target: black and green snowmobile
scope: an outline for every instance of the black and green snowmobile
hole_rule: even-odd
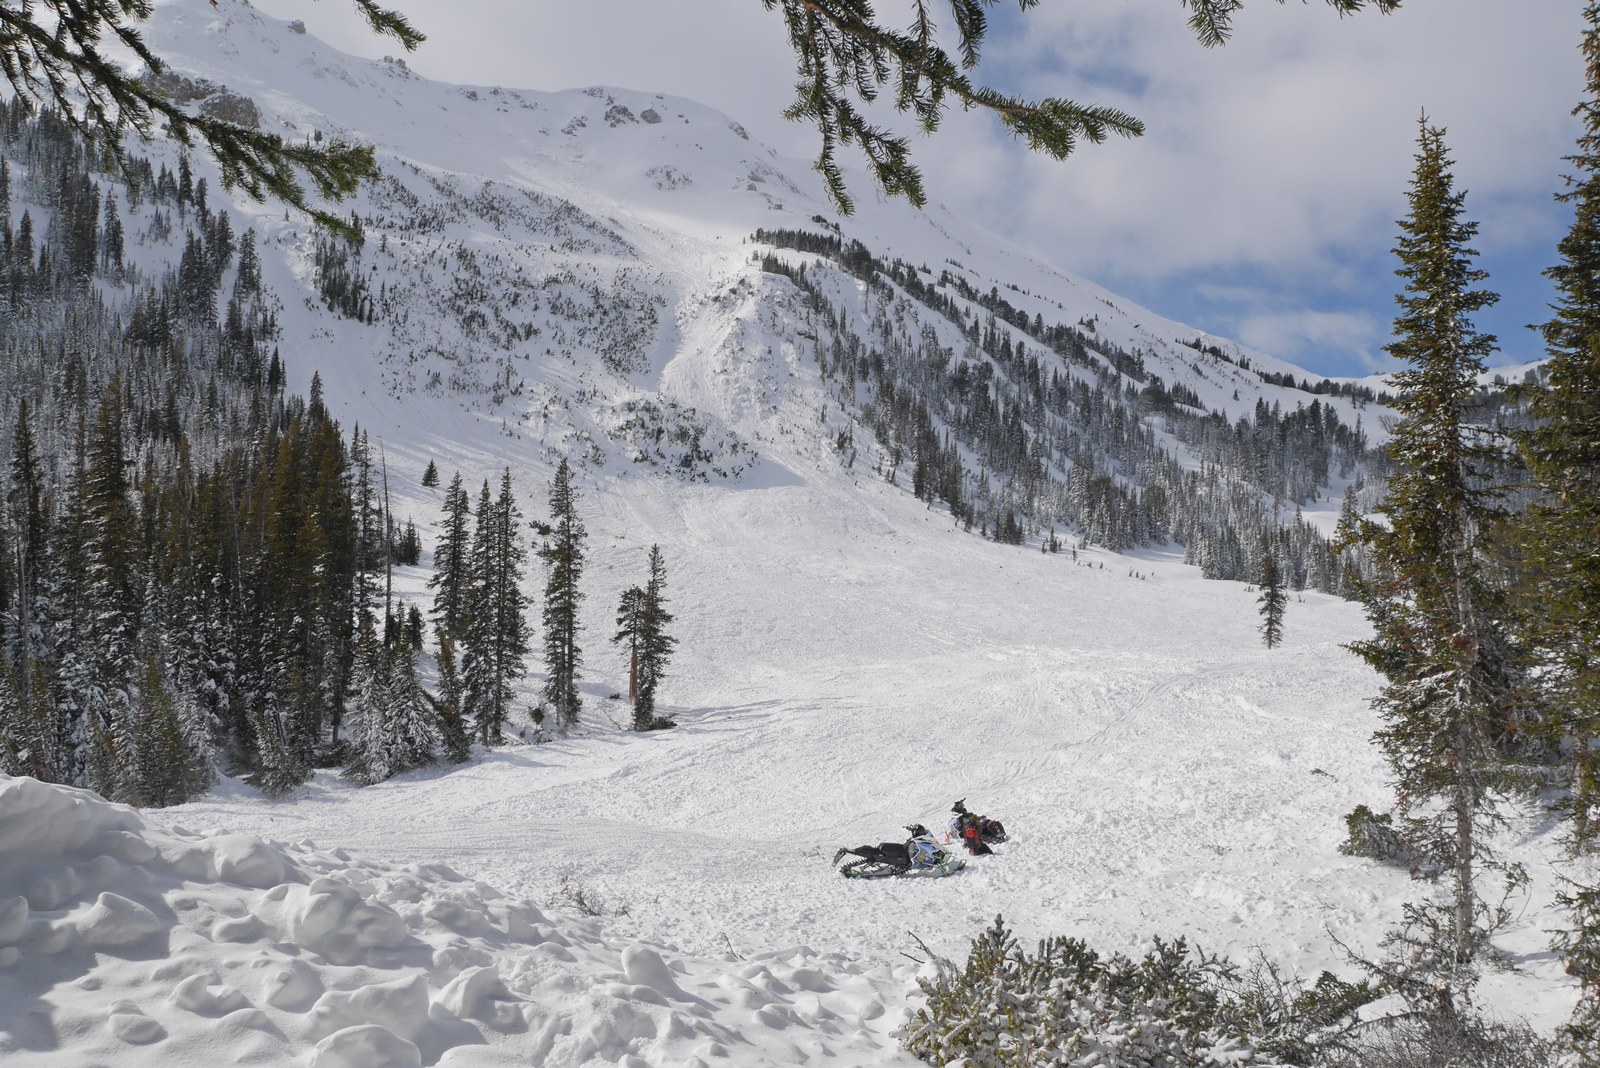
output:
[[[951,874],[961,869],[965,862],[952,851],[937,841],[929,830],[918,823],[907,827],[911,837],[904,842],[882,842],[877,845],[840,848],[834,855],[833,863],[845,878],[872,878],[917,875],[933,877]],[[847,856],[855,858],[841,863],[841,859]]]

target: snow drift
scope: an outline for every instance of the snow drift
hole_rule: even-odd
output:
[[[610,938],[593,922],[550,914],[438,865],[382,865],[355,860],[343,851],[268,842],[245,835],[158,828],[133,810],[82,791],[0,776],[0,1005],[0,1055],[9,1066],[159,1063],[166,1067],[306,1063],[316,1068],[409,1068],[413,1066],[794,1064],[822,1055],[839,1064],[890,1064],[901,1056],[886,1031],[902,1017],[896,1002],[906,977],[794,949],[742,961],[689,958],[666,945]]]

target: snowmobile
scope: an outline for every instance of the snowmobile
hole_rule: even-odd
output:
[[[864,845],[852,848],[840,848],[834,856],[833,863],[845,878],[874,878],[919,874],[937,877],[950,874],[961,869],[965,862],[952,851],[939,843],[927,828],[919,824],[906,826],[911,836],[906,842],[882,842],[877,845]],[[856,858],[840,864],[841,859],[848,855]]]
[[[992,852],[991,846],[1005,842],[1008,836],[1002,823],[998,820],[980,816],[970,812],[962,799],[954,803],[949,828],[949,840],[962,842],[970,853],[978,855]]]

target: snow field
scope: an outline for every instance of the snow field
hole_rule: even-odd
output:
[[[609,937],[592,921],[547,913],[437,865],[386,865],[353,860],[341,850],[267,843],[244,835],[165,829],[85,792],[5,777],[0,780],[0,1002],[8,1007],[0,1028],[0,1051],[8,1066],[308,1064],[318,1068],[617,1063],[623,1064],[792,1063],[823,1053],[842,1063],[883,1063],[891,1046],[881,1032],[891,1017],[881,992],[897,982],[888,972],[795,950],[738,961],[693,961],[660,944]]]
[[[1180,936],[1241,961],[1258,951],[1293,972],[1349,971],[1332,938],[1369,953],[1405,902],[1427,892],[1399,871],[1337,854],[1345,814],[1359,803],[1388,808],[1387,772],[1369,740],[1376,723],[1367,705],[1377,678],[1339,645],[1364,632],[1359,607],[1311,593],[1291,603],[1284,647],[1261,648],[1254,590],[1202,580],[1173,560],[1080,551],[1079,560],[1004,547],[950,530],[946,518],[868,479],[853,487],[857,508],[838,506],[844,489],[815,474],[800,485],[697,489],[668,497],[644,483],[608,480],[585,491],[596,587],[631,579],[641,530],[664,541],[681,646],[662,697],[677,731],[630,735],[623,705],[606,700],[626,671],[602,639],[612,596],[588,602],[585,725],[570,737],[483,754],[463,768],[423,770],[364,790],[323,775],[292,800],[266,804],[242,787],[185,807],[174,818],[233,826],[268,836],[347,842],[402,863],[443,862],[560,913],[580,889],[611,937],[656,940],[702,961],[796,954],[870,975],[891,1029],[913,1004],[918,938],[937,954],[961,959],[972,936],[1000,912],[1025,944],[1051,933],[1077,935],[1102,951],[1141,952],[1151,935]],[[1524,971],[1485,981],[1487,1003],[1550,1029],[1566,1017],[1573,991],[1546,949],[1551,884],[1549,822],[1519,817],[1508,850],[1535,868],[1535,892],[1501,943]],[[896,838],[914,820],[942,830],[955,798],[1005,821],[1013,840],[945,880],[843,881],[828,865],[837,847]]]

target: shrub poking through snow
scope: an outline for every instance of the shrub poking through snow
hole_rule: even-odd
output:
[[[1177,1065],[1248,1065],[1282,1063],[1258,1053],[1229,1019],[1226,982],[1238,974],[1232,964],[1192,948],[1182,938],[1169,942],[1156,939],[1142,960],[1115,954],[1104,958],[1078,939],[1060,937],[1045,939],[1032,957],[1021,950],[1000,917],[974,940],[964,969],[939,960],[937,976],[918,980],[927,1001],[903,1031],[902,1045],[909,1052],[933,1064],[963,1063],[988,1066],[1060,1066],[1093,1064],[1107,1068]]]
[[[1245,968],[1190,946],[1185,939],[1152,939],[1152,948],[1138,960],[1117,953],[1104,957],[1077,939],[1056,936],[1043,940],[1034,956],[1022,951],[1000,917],[975,939],[964,968],[934,957],[935,977],[918,979],[927,1001],[901,1033],[903,1048],[931,1064],[1007,1068],[1094,1065],[1100,1068],[1201,1068],[1205,1066],[1312,1065],[1323,1046],[1347,1047],[1360,1009],[1380,995],[1369,982],[1350,983],[1325,972],[1311,985],[1284,975],[1262,958]]]
[[[1404,851],[1404,844],[1400,834],[1393,828],[1391,814],[1376,814],[1364,804],[1358,806],[1344,817],[1347,827],[1347,839],[1339,845],[1339,853],[1351,856],[1365,857],[1381,861],[1398,860]]]
[[[1349,1048],[1330,1053],[1315,1062],[1321,1068],[1509,1068],[1557,1068],[1561,1063],[1555,1043],[1542,1037],[1521,1022],[1497,1023],[1469,1013],[1455,1014],[1436,1013],[1382,1020],[1359,1037]]]

